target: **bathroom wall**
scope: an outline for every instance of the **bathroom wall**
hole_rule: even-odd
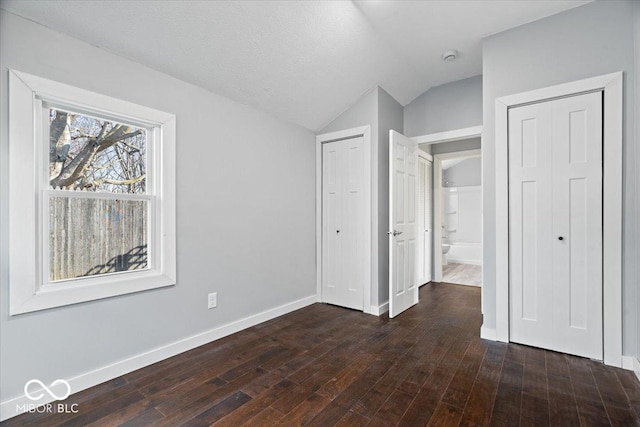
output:
[[[443,189],[443,221],[446,239],[451,245],[449,252],[446,256],[448,261],[469,264],[482,265],[482,197],[481,186],[467,186],[465,187],[449,187]]]
[[[443,187],[455,187],[480,186],[482,181],[481,170],[481,157],[477,157],[469,158],[461,161],[461,162],[450,167],[443,172]]]

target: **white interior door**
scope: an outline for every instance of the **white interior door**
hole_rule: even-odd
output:
[[[432,280],[433,237],[432,222],[433,190],[433,163],[424,157],[419,156],[419,170],[418,174],[419,186],[418,202],[419,200],[418,219],[418,284],[422,285]]]
[[[364,219],[365,213],[363,147],[364,141],[363,136],[349,139],[322,144],[322,298],[324,302],[355,309],[363,310],[363,299],[366,262],[365,243],[366,223]]]
[[[418,250],[418,223],[417,218],[418,164],[417,143],[391,129],[389,151],[390,165],[389,177],[390,183],[390,220],[389,243],[390,247],[389,266],[390,277],[389,302],[389,316],[393,318],[418,302],[417,258]]]
[[[509,114],[509,184],[510,340],[521,343],[596,359],[603,358],[602,328],[602,94],[597,92],[510,109]]]

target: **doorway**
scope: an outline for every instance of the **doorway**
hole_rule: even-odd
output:
[[[440,236],[434,240],[434,252],[437,254],[435,268],[439,282],[473,286],[482,286],[482,197],[481,154],[480,149],[445,152],[439,151],[453,149],[445,144],[434,145],[431,149],[441,154],[434,154],[434,211],[434,228],[438,228]]]

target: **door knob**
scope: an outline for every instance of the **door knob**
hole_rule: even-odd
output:
[[[389,235],[391,235],[396,236],[402,234],[402,232],[400,231],[395,230],[386,233]]]
[[[340,232],[339,228],[337,231],[336,229],[336,233],[340,233]]]
[[[558,239],[559,240],[561,241],[565,239],[564,238],[563,236],[559,236]]]

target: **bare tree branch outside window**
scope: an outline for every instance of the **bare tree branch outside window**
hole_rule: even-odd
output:
[[[52,281],[147,268],[147,233],[149,205],[146,201],[126,199],[125,194],[134,195],[146,194],[147,172],[147,134],[146,129],[60,109],[49,108],[49,184],[54,190],[49,200],[49,280]],[[102,192],[122,194],[122,199],[82,197],[87,192]],[[56,195],[56,190],[77,190],[76,196]]]
[[[145,194],[146,188],[146,130],[127,125],[51,108],[50,113],[50,136],[49,171],[50,185],[55,188],[64,188],[94,191],[106,191],[116,193]]]

